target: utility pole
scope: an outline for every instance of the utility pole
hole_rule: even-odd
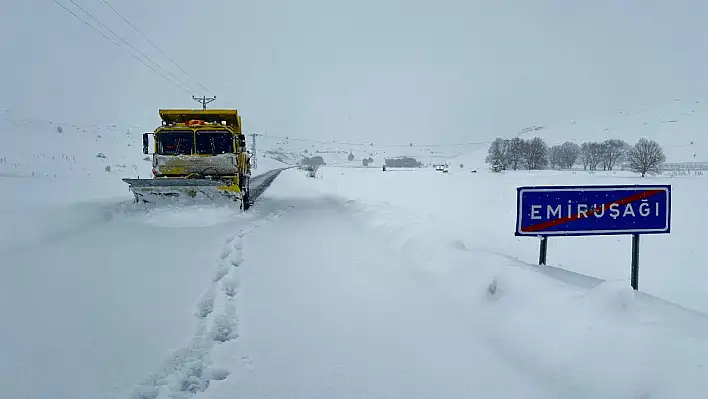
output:
[[[252,164],[253,169],[257,169],[257,162],[256,143],[256,136],[259,135],[255,132],[251,134],[252,138],[252,147],[251,145],[252,152],[252,156],[253,166]]]
[[[196,97],[193,94],[193,99],[202,104],[203,108],[203,110],[206,110],[207,108],[207,104],[210,103],[216,99],[216,97],[215,96],[210,98],[204,97],[204,96],[200,98]]]

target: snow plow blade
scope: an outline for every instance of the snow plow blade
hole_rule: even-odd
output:
[[[228,180],[188,179],[180,178],[134,179],[123,178],[123,181],[129,184],[129,189],[134,194],[136,202],[149,203],[173,203],[177,202],[196,203],[206,202],[211,203],[220,201],[241,202],[242,198],[242,192],[239,187]]]

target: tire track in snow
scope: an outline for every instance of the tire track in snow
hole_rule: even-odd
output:
[[[219,256],[219,261],[211,281],[197,302],[194,315],[197,319],[196,333],[186,345],[172,353],[164,363],[161,371],[150,376],[133,390],[132,399],[185,399],[206,390],[212,380],[223,380],[229,376],[230,370],[212,367],[210,354],[215,346],[238,338],[238,319],[235,300],[240,284],[239,268],[243,261],[243,239],[254,230],[278,218],[292,207],[286,207],[269,214],[263,218],[252,223],[226,239],[225,244]]]

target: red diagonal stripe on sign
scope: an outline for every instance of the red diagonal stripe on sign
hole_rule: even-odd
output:
[[[653,195],[664,192],[663,190],[648,190],[646,191],[640,192],[618,200],[590,208],[586,212],[574,214],[563,218],[555,219],[523,227],[521,227],[521,232],[535,232],[539,231],[580,219],[582,215],[593,215],[596,209],[601,209],[603,206],[606,211],[611,205],[616,204],[619,206],[643,199],[647,198]]]

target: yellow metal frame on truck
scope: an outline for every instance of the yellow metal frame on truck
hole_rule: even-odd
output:
[[[162,125],[156,128],[152,134],[157,135],[162,131],[167,130],[173,131],[178,130],[191,131],[195,133],[198,131],[221,130],[227,130],[234,136],[233,143],[234,152],[240,156],[245,150],[245,137],[242,132],[241,125],[241,117],[235,109],[216,109],[202,110],[180,109],[160,109],[159,114],[162,120]],[[196,150],[196,142],[195,142],[191,156],[208,157],[212,154],[198,154]],[[239,163],[243,173],[247,173],[247,169],[242,162],[248,163],[247,158],[241,158]],[[157,153],[157,139],[153,143],[153,153]]]
[[[231,109],[217,109],[201,110],[179,109],[160,109],[159,114],[163,122],[163,126],[174,126],[179,125],[188,126],[187,123],[193,120],[204,121],[206,124],[202,126],[211,126],[216,125],[222,127],[227,127],[235,133],[240,135],[242,134],[241,125],[241,118],[237,110]]]

